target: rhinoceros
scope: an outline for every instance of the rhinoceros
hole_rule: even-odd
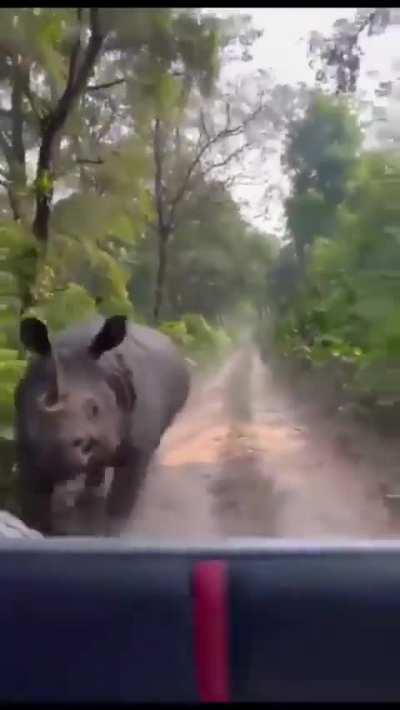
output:
[[[51,510],[52,496],[55,486],[85,474],[85,494],[90,497],[103,482],[106,468],[113,468],[113,476],[106,502],[107,522],[127,520],[133,508],[151,457],[158,446],[163,434],[185,403],[190,389],[190,376],[185,360],[167,336],[156,330],[127,320],[124,316],[116,315],[105,319],[100,317],[57,334],[51,341],[46,326],[37,318],[26,318],[21,322],[20,337],[24,346],[37,356],[31,359],[26,372],[16,389],[15,402],[15,422],[22,519],[29,525],[45,534],[54,532]]]

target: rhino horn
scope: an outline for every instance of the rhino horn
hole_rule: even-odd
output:
[[[58,411],[62,409],[64,405],[65,395],[66,391],[64,374],[59,357],[53,353],[53,360],[55,368],[54,373],[54,378],[48,389],[44,394],[40,396],[39,401],[41,408],[49,412],[52,411]]]
[[[53,356],[55,364],[56,380],[56,394],[58,400],[62,399],[66,393],[66,385],[64,373],[61,360],[58,354],[54,352]]]

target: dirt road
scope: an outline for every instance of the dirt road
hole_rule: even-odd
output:
[[[258,536],[304,538],[390,537],[397,535],[379,493],[377,471],[369,457],[350,450],[344,442],[338,443],[337,433],[308,407],[296,401],[277,385],[253,348],[245,347],[232,357],[218,373],[194,388],[187,405],[165,437],[155,457],[132,518],[123,535],[192,540],[231,536]]]

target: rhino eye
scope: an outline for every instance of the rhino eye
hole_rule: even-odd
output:
[[[87,401],[85,407],[86,413],[89,418],[96,418],[99,413],[99,408],[96,402],[92,401],[88,400],[90,401]]]
[[[89,412],[92,417],[96,417],[97,416],[99,412],[99,408],[97,404],[95,403],[91,403],[89,408]]]

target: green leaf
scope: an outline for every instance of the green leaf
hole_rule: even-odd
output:
[[[65,290],[56,292],[52,297],[50,302],[36,307],[31,310],[32,315],[42,318],[49,326],[53,330],[61,330],[69,325],[86,319],[93,315],[96,310],[95,301],[82,286],[74,283],[70,283]]]
[[[13,349],[5,348],[0,348],[0,363],[2,362],[9,361],[18,360],[18,351]]]

